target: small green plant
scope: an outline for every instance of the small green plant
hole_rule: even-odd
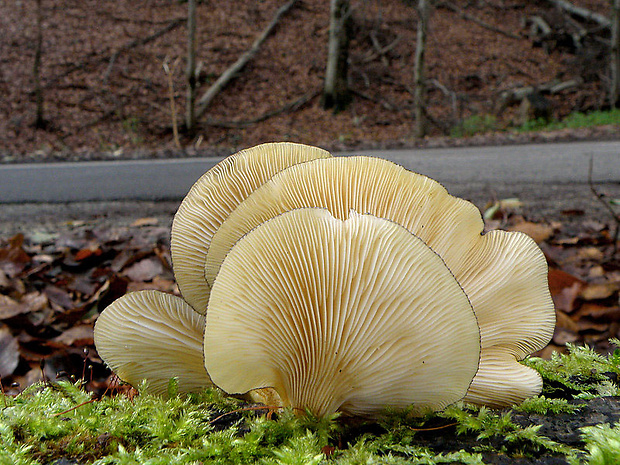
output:
[[[613,428],[608,423],[589,427],[581,428],[582,433],[581,436],[586,445],[587,454],[585,458],[588,465],[603,465],[616,464],[620,463],[620,425],[616,424]],[[570,462],[576,465],[585,462],[574,459]]]
[[[146,394],[146,384],[139,387],[137,396],[118,395],[96,399],[86,392],[79,383],[58,382],[30,386],[17,396],[0,395],[0,464],[34,465],[54,462],[60,459],[100,465],[135,464],[180,464],[208,463],[229,465],[250,463],[269,464],[325,464],[349,465],[365,463],[398,464],[430,464],[459,463],[477,465],[485,463],[483,456],[490,453],[508,457],[549,455],[563,457],[573,464],[593,464],[620,463],[620,426],[600,425],[581,429],[584,446],[575,449],[542,435],[538,424],[522,426],[523,413],[545,416],[576,413],[580,406],[565,399],[592,397],[618,391],[608,375],[620,372],[620,349],[605,358],[586,347],[569,346],[569,354],[555,355],[549,360],[532,358],[523,362],[541,372],[547,385],[563,391],[565,398],[535,397],[510,410],[497,410],[460,403],[421,418],[411,416],[411,411],[389,411],[379,424],[362,424],[345,420],[333,415],[320,419],[287,409],[274,411],[270,417],[237,399],[226,397],[217,389],[206,389],[203,393],[179,396],[177,379],[169,380],[167,400]],[[427,440],[434,435],[463,438],[462,449],[435,450]]]
[[[567,413],[575,413],[580,409],[580,405],[571,404],[565,399],[547,398],[543,395],[527,399],[519,405],[515,406],[514,410],[518,412],[537,414],[541,415]]]
[[[498,129],[497,119],[495,116],[488,114],[476,114],[465,119],[452,128],[450,133],[451,137],[467,137],[482,133],[493,131]]]
[[[620,375],[620,349],[616,349],[609,357],[602,356],[589,347],[575,346],[569,343],[567,354],[554,353],[549,361],[534,357],[526,359],[523,363],[539,372],[545,381],[542,393],[556,397],[556,393],[564,393],[576,398],[590,398],[605,395],[619,395],[620,391],[617,385],[611,381],[610,374]],[[619,341],[611,340],[614,344]]]
[[[586,127],[590,127],[606,125],[620,125],[620,109],[614,109],[607,111],[595,111],[587,113],[575,112],[570,114],[565,118],[561,120],[557,120],[549,121],[545,119],[537,119],[528,121],[515,129],[516,132],[528,132],[546,130],[558,130],[567,128],[572,129]]]

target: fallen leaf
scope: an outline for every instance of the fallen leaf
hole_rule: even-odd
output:
[[[52,285],[45,286],[44,293],[50,302],[66,310],[74,307],[75,303],[67,291],[56,286]]]
[[[508,228],[509,231],[516,231],[524,233],[531,237],[536,243],[540,243],[548,239],[552,236],[554,231],[552,226],[540,223],[535,223],[527,221],[523,221],[513,225]]]
[[[161,261],[157,258],[147,258],[135,263],[125,270],[123,274],[133,281],[151,281],[156,276],[163,273],[164,269]]]
[[[131,225],[131,227],[153,226],[157,225],[159,221],[157,218],[153,217],[146,217],[144,218],[140,218],[134,221]]]
[[[94,336],[93,327],[90,325],[82,325],[78,326],[75,326],[68,329],[58,336],[51,340],[58,345],[71,346],[75,345],[77,346],[92,345]]]
[[[585,284],[582,280],[564,271],[554,268],[549,268],[548,277],[549,286],[553,301],[556,309],[568,313],[572,313],[575,309],[575,302]]]
[[[560,345],[560,346],[564,345],[569,342],[575,342],[580,338],[575,332],[561,328],[557,328],[553,337],[553,341],[556,345]]]
[[[620,307],[616,306],[611,307],[602,305],[596,303],[586,302],[579,309],[574,316],[576,318],[588,317],[592,319],[603,319],[607,321],[620,321]]]
[[[15,300],[7,296],[0,294],[0,320],[8,319],[27,312],[28,311],[28,307]]]
[[[587,301],[605,299],[612,296],[616,291],[620,290],[620,282],[609,282],[605,283],[600,283],[590,284],[581,290],[580,295],[581,298]]]
[[[80,250],[73,256],[76,261],[83,261],[87,259],[92,259],[92,258],[101,256],[103,252],[98,246],[93,248],[84,248]]]
[[[556,327],[566,329],[575,333],[579,331],[579,328],[576,322],[572,319],[567,314],[562,311],[556,310]]]
[[[13,374],[19,363],[19,346],[17,340],[6,326],[3,326],[0,330],[0,378],[5,378],[12,374]]]

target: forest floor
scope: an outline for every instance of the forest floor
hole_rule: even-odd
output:
[[[36,37],[36,2],[0,2],[0,29],[8,38],[0,47],[0,163],[222,155],[266,141],[297,141],[335,150],[398,147],[517,143],[580,139],[620,139],[618,125],[535,133],[513,132],[526,119],[518,102],[502,101],[502,96],[518,88],[578,80],[580,85],[545,96],[553,118],[604,107],[603,58],[593,36],[599,28],[587,23],[583,49],[577,49],[564,39],[584,25],[567,18],[548,3],[519,0],[443,1],[432,14],[428,53],[430,114],[435,122],[429,137],[419,140],[412,138],[413,60],[417,17],[411,1],[354,1],[354,36],[351,44],[350,75],[354,100],[346,110],[335,115],[320,108],[320,93],[327,49],[328,13],[325,1],[302,0],[287,14],[253,60],[211,104],[192,136],[181,129],[179,150],[173,138],[168,79],[162,65],[167,62],[171,72],[176,113],[180,126],[185,105],[184,63],[186,3],[157,0],[139,3],[125,0],[42,2],[42,80],[45,127],[35,128],[34,60]],[[36,227],[24,234],[0,235],[0,373],[6,394],[14,394],[41,380],[87,379],[87,389],[99,396],[110,387],[113,379],[94,349],[92,325],[100,311],[126,291],[156,289],[179,294],[172,273],[169,246],[169,220],[178,205],[169,203],[162,214],[161,206],[137,205],[141,215],[126,222],[110,222],[114,208],[103,215],[69,219],[56,231]],[[552,352],[565,352],[567,343],[588,344],[605,354],[613,350],[608,339],[620,336],[620,256],[613,251],[616,224],[609,217],[580,220],[583,211],[566,211],[559,217],[531,220],[515,205],[504,204],[487,220],[487,226],[524,231],[538,242],[550,265],[549,281],[559,323],[550,346],[538,355],[549,358]],[[251,3],[235,0],[198,4],[200,94],[247,49],[281,4],[274,0]],[[523,426],[541,424],[544,435],[562,444],[581,445],[576,428],[619,420],[618,397],[587,400],[580,413],[555,415],[517,414],[512,419]],[[475,449],[481,442],[473,433],[458,442],[454,426],[440,433],[422,433],[417,436],[436,453]],[[539,458],[487,453],[485,463],[568,463],[549,451]],[[538,42],[530,33],[528,18],[541,14],[560,31],[553,41]],[[585,0],[575,3],[608,16],[609,1]],[[454,127],[467,132],[467,124],[491,132],[458,139],[449,135]],[[487,24],[482,26],[464,16],[463,11]]]
[[[36,2],[0,3],[0,29],[7,38],[0,49],[0,162],[50,161],[222,155],[266,141],[296,141],[335,150],[364,148],[459,145],[620,137],[619,126],[530,134],[509,131],[537,115],[509,95],[527,85],[539,88],[545,100],[543,114],[556,120],[576,111],[584,112],[605,107],[606,53],[604,45],[608,32],[597,24],[566,15],[549,2],[494,0],[440,2],[432,13],[428,44],[429,114],[433,121],[428,138],[419,140],[412,138],[413,70],[417,16],[413,2],[352,0],[353,29],[348,70],[354,99],[348,109],[337,114],[321,109],[320,96],[327,53],[328,6],[320,0],[299,0],[286,14],[252,60],[210,104],[193,134],[184,132],[186,31],[187,4],[182,2],[151,1],[138,4],[125,0],[90,2],[71,0],[60,5],[43,0],[39,11]],[[198,96],[248,49],[282,4],[275,0],[249,4],[240,0],[198,4]],[[34,72],[39,14],[41,18],[41,75],[44,127],[34,128],[36,101]],[[582,0],[575,3],[607,16],[611,7],[607,0]],[[180,132],[179,146],[174,143],[169,76],[172,83],[176,118]],[[543,18],[553,31],[543,38],[532,26],[534,17]],[[466,135],[481,129],[489,133],[463,138],[449,137],[450,132]],[[562,90],[548,90],[556,84],[569,84]]]

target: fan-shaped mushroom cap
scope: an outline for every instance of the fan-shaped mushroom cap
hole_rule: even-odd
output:
[[[213,286],[205,326],[205,365],[214,383],[228,393],[244,393],[253,389],[271,387],[275,389],[286,406],[310,410],[320,416],[340,410],[353,415],[375,415],[387,407],[403,408],[413,404],[417,410],[440,409],[462,398],[476,372],[479,360],[479,329],[468,299],[439,256],[406,229],[390,221],[354,212],[344,221],[335,218],[325,209],[301,209],[285,213],[262,224],[238,241],[228,255]]]
[[[267,143],[237,153],[225,159],[203,175],[193,186],[181,204],[174,218],[171,235],[171,251],[175,276],[180,290],[185,300],[198,312],[204,314],[209,297],[210,287],[204,280],[204,264],[212,236],[229,213],[255,189],[279,171],[294,164],[318,158],[332,157],[329,153],[319,148],[293,143]]]
[[[267,220],[289,210],[306,207],[326,207],[336,218],[345,219],[351,209],[391,220],[403,226],[420,238],[433,250],[440,255],[468,296],[480,323],[483,355],[481,365],[472,385],[472,396],[466,400],[491,405],[509,405],[539,391],[540,383],[524,385],[522,379],[525,368],[517,362],[526,355],[544,347],[552,335],[555,322],[555,314],[547,283],[547,270],[543,253],[525,234],[500,231],[482,235],[484,225],[479,211],[473,204],[449,195],[443,186],[429,178],[409,171],[388,161],[369,157],[337,157],[302,163],[283,170],[257,189],[230,214],[213,237],[206,261],[206,276],[209,283],[213,281],[226,254],[239,238]],[[495,363],[503,363],[503,374],[498,375]],[[516,384],[509,389],[509,379],[514,379]],[[537,374],[531,373],[530,377],[539,379]],[[507,389],[497,387],[504,383]]]
[[[136,387],[143,379],[147,379],[149,392],[160,395],[166,394],[170,378],[178,377],[178,392],[198,392],[211,384],[203,363],[203,340],[204,316],[197,313],[181,298],[157,291],[147,290],[128,294],[116,300],[104,310],[96,322],[94,336],[96,347],[99,355],[121,380]]]

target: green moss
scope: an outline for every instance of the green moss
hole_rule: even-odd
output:
[[[587,453],[584,458],[585,462],[574,459],[570,462],[574,464],[585,463],[592,465],[603,465],[616,464],[620,463],[620,425],[616,424],[613,428],[607,424],[593,426],[582,428],[582,439],[586,444]]]
[[[573,413],[579,410],[579,405],[571,404],[565,399],[547,398],[543,395],[527,399],[521,404],[514,407],[513,410],[518,412],[529,413],[544,415],[548,414]]]
[[[524,362],[543,374],[546,393],[562,394],[564,398],[552,398],[547,395],[531,399],[511,410],[494,410],[463,404],[452,405],[443,411],[418,418],[405,411],[387,413],[383,420],[375,424],[352,422],[334,416],[320,419],[308,415],[299,416],[288,410],[278,411],[270,418],[235,399],[226,397],[214,389],[183,397],[177,395],[177,382],[171,379],[167,400],[148,395],[141,386],[139,395],[130,398],[124,395],[94,399],[78,385],[65,382],[33,385],[17,396],[3,396],[0,405],[0,464],[42,464],[65,458],[81,463],[112,464],[181,464],[202,463],[225,464],[255,463],[270,464],[370,464],[434,464],[449,463],[482,464],[484,454],[491,453],[510,457],[550,455],[563,456],[577,464],[580,456],[589,463],[613,463],[620,438],[620,427],[603,425],[582,429],[584,446],[578,450],[556,442],[541,434],[539,426],[522,426],[514,419],[523,413],[542,415],[573,414],[579,408],[567,400],[617,392],[617,386],[610,381],[610,373],[620,372],[620,351],[605,358],[589,349],[571,346],[568,355],[556,355],[549,361],[533,358]],[[450,442],[432,442],[438,436]]]
[[[569,350],[567,354],[554,353],[549,361],[534,357],[527,359],[523,363],[539,372],[545,382],[542,394],[553,397],[570,395],[575,398],[590,398],[600,396],[620,395],[620,391],[617,385],[610,380],[610,374],[620,375],[620,350],[616,349],[609,357],[602,356],[590,348],[566,344]]]

